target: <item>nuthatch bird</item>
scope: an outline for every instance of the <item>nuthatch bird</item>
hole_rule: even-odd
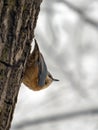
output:
[[[23,78],[23,82],[26,86],[35,91],[41,90],[48,87],[52,82],[53,81],[60,81],[58,80],[53,78],[51,74],[48,72],[47,67],[42,54],[41,54],[36,40],[34,40],[35,42],[34,50],[33,51],[30,55],[27,61],[25,72]]]

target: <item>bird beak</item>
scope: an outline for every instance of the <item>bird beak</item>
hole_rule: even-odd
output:
[[[58,79],[54,79],[53,77],[53,81],[60,81]]]

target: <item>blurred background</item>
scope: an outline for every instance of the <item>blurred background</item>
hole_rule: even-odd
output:
[[[39,44],[40,49],[44,57],[48,67],[48,70],[52,73],[53,77],[59,79],[59,82],[53,82],[50,87],[41,91],[35,92],[29,89],[24,85],[22,84],[20,90],[13,120],[11,130],[66,130],[98,130],[98,0],[43,0],[41,6],[41,10],[38,19],[37,26],[35,31],[35,35]]]

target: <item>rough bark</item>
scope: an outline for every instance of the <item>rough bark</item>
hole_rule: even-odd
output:
[[[11,123],[15,106],[16,103],[20,85],[22,81],[22,78],[26,62],[28,57],[30,53],[31,43],[34,36],[34,30],[36,25],[37,19],[38,14],[40,9],[40,5],[42,0],[0,0],[0,60],[1,60],[11,65],[12,65],[12,67],[4,65],[5,64],[0,63],[0,130],[9,130]]]

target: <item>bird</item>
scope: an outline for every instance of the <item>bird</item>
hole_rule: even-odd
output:
[[[41,52],[40,51],[38,44],[36,39],[34,39],[35,44],[34,49],[30,55],[27,61],[23,77],[23,83],[29,88],[34,91],[37,91],[42,90],[50,86],[50,84],[54,81],[60,81],[57,79],[53,78],[53,77],[49,71],[48,72],[47,66],[45,62],[44,58]]]

